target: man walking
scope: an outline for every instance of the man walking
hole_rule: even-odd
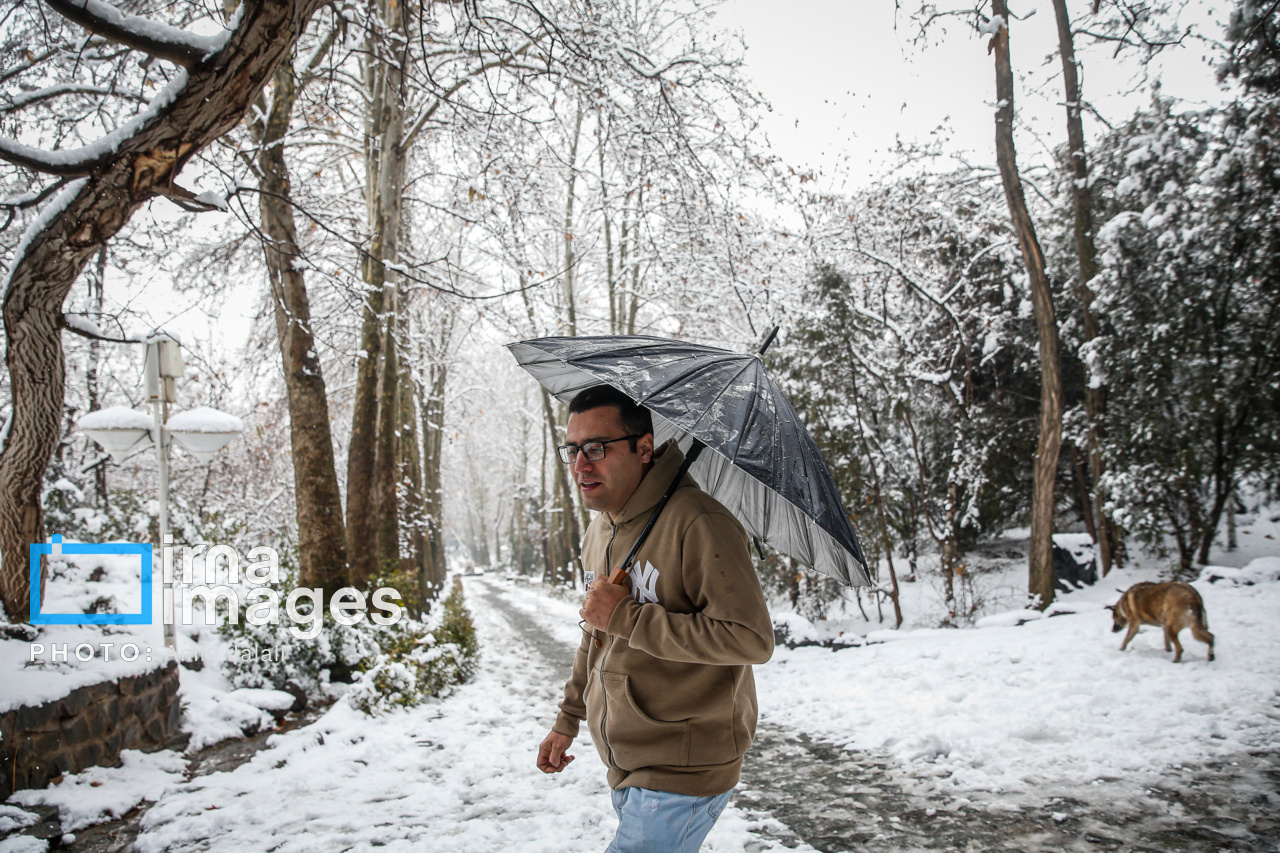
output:
[[[607,583],[608,576],[627,554],[681,466],[684,457],[673,441],[655,450],[650,413],[613,388],[602,384],[582,391],[572,400],[565,444],[558,449],[587,508],[598,511],[583,540],[582,564],[597,575],[579,614],[593,631],[582,638],[553,729],[540,745],[537,766],[546,773],[560,772],[575,758],[567,753],[584,718],[606,768],[620,827],[606,853],[695,853],[717,820],[739,778],[743,757],[754,736],[758,708],[751,665],[768,661],[773,650],[773,629],[741,524],[686,474],[639,551],[630,573],[630,587]]]

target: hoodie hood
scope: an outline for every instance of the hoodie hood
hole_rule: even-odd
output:
[[[686,458],[674,439],[670,439],[654,451],[653,466],[642,480],[613,521],[615,525],[621,526],[640,520],[646,521],[665,493]],[[686,473],[679,487],[696,486],[696,481]]]

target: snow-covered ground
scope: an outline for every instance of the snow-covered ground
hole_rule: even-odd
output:
[[[1174,666],[1156,628],[1145,628],[1123,654],[1106,608],[1132,582],[1160,579],[1162,561],[1148,559],[1061,599],[1054,617],[988,614],[972,629],[936,629],[936,593],[925,580],[903,587],[909,627],[896,633],[845,614],[813,629],[819,634],[868,633],[865,646],[779,648],[771,662],[756,669],[762,724],[890,759],[896,777],[910,780],[910,793],[939,802],[1017,802],[1046,804],[1058,796],[1100,800],[1118,779],[1138,790],[1175,768],[1280,747],[1280,532],[1264,518],[1242,532],[1242,550],[1219,558],[1197,581],[1216,640],[1217,661],[1206,662],[1204,645],[1183,634],[1184,662]],[[372,719],[340,700],[315,724],[270,737],[267,748],[236,770],[185,780],[181,755],[132,758],[119,770],[86,772],[44,792],[19,793],[10,803],[57,803],[76,826],[92,818],[86,791],[111,787],[98,811],[113,815],[144,797],[157,801],[143,817],[138,851],[222,850],[325,851],[336,850],[530,851],[603,850],[615,826],[602,768],[585,732],[572,751],[579,757],[562,775],[545,776],[534,768],[534,751],[552,721],[568,658],[579,637],[577,604],[492,575],[465,580],[483,647],[478,677],[444,700]],[[780,850],[776,821],[731,805],[707,841],[708,851]],[[1015,614],[1024,575],[1012,569],[987,573],[983,595]],[[197,676],[184,670],[184,693],[210,707],[231,701],[208,668]],[[564,656],[557,660],[530,638],[530,625]],[[213,738],[210,715],[191,719],[199,737]],[[8,809],[0,817],[16,827],[24,818]],[[0,852],[29,840],[0,841]]]

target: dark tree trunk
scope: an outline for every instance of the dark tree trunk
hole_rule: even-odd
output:
[[[381,574],[398,567],[400,554],[397,462],[399,457],[398,436],[399,415],[400,355],[396,332],[397,300],[398,295],[394,288],[389,288],[384,306],[385,323],[383,341],[382,365],[379,389],[379,408],[373,489],[377,545],[380,561],[377,571]]]
[[[361,347],[365,353],[358,369],[348,464],[348,498],[347,523],[350,541],[361,545],[350,553],[350,583],[363,589],[382,567],[382,561],[396,553],[382,554],[378,520],[380,483],[377,473],[377,449],[379,445],[379,373],[389,342],[383,340],[388,294],[395,288],[385,263],[397,260],[406,155],[403,146],[405,129],[404,72],[408,40],[388,40],[380,30],[369,35],[365,82],[371,107],[365,138],[366,193],[371,242],[363,267],[366,294]],[[404,5],[381,0],[375,5],[383,26],[391,27],[402,36],[407,30]]]
[[[311,323],[309,301],[303,272],[295,268],[294,261],[300,259],[284,145],[290,126],[297,85],[294,70],[286,64],[277,69],[269,114],[257,132],[260,144],[258,162],[261,173],[260,213],[265,241],[264,246],[290,414],[291,453],[294,471],[299,555],[299,585],[324,589],[327,598],[345,585],[347,572],[347,548],[329,418],[326,390]]]
[[[1041,609],[1047,608],[1054,598],[1054,580],[1052,564],[1052,544],[1055,485],[1062,430],[1062,400],[1058,329],[1044,259],[1025,199],[1017,166],[1013,133],[1014,111],[1014,84],[1009,47],[1009,13],[1006,0],[993,0],[993,14],[1006,22],[990,41],[995,57],[997,108],[996,115],[996,153],[1008,207],[1029,280],[1039,343],[1041,387],[1041,413],[1036,456],[1034,461],[1029,565],[1029,591]]]
[[[383,303],[383,289],[380,283],[367,289],[362,315],[361,352],[358,361],[347,469],[347,533],[352,546],[348,553],[349,563],[348,582],[363,589],[378,570],[379,558],[376,546],[373,498],[374,467],[376,450],[378,393],[378,369],[382,338],[380,320]],[[374,261],[366,260],[366,266]]]
[[[554,519],[551,530],[552,541],[551,554],[554,575],[553,582],[557,583],[574,578],[580,539],[578,520],[576,515],[567,466],[561,463],[557,456],[552,463],[554,470]],[[555,414],[550,395],[542,390],[544,413],[553,446],[559,439],[559,424]]]
[[[1093,306],[1095,295],[1090,285],[1098,270],[1094,237],[1093,200],[1089,179],[1082,118],[1083,103],[1074,51],[1073,32],[1065,0],[1053,0],[1063,67],[1074,221],[1073,226],[1077,252],[1079,281],[1077,291],[1082,306],[1084,343],[1088,345],[1100,336],[1100,324]],[[1104,576],[1110,571],[1114,560],[1117,529],[1105,509],[1105,496],[1102,486],[1105,469],[1101,451],[1107,391],[1105,386],[1089,384],[1085,390],[1085,404],[1088,427],[1086,448],[1092,485],[1093,511],[1085,516],[1096,518],[1097,526],[1089,532],[1098,546],[1101,569]]]
[[[69,187],[57,202],[63,207],[14,259],[3,309],[13,407],[11,432],[0,458],[0,594],[9,621],[22,622],[29,618],[28,546],[46,538],[40,492],[43,474],[59,438],[65,387],[64,355],[61,342],[62,304],[87,260],[100,251],[144,203],[158,195],[181,193],[173,186],[174,177],[192,156],[235,126],[323,0],[246,0],[239,26],[219,53],[193,62],[186,85],[170,104],[129,138],[82,167],[63,167],[60,172],[87,176]]]
[[[101,323],[103,311],[105,276],[108,258],[108,249],[104,246],[98,253],[94,275],[89,279],[90,301],[92,313],[91,319],[96,325]],[[89,345],[90,352],[86,378],[89,411],[95,411],[101,408],[99,385],[99,371],[102,342],[92,338]],[[98,507],[105,512],[108,506],[109,498],[105,463],[94,465],[94,484]]]
[[[424,573],[429,586],[437,593],[443,588],[447,569],[445,560],[442,490],[442,468],[444,395],[447,378],[447,366],[441,361],[430,365],[430,385],[423,387],[420,405],[423,426],[424,470],[423,504],[426,548]]]
[[[1067,443],[1071,462],[1072,478],[1076,486],[1078,508],[1087,532],[1096,544],[1099,540],[1092,508],[1089,481],[1085,471],[1083,460],[1078,446],[1072,441]]]

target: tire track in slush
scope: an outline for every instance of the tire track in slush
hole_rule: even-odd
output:
[[[990,794],[988,801],[911,793],[918,781],[887,756],[849,749],[762,720],[747,758],[732,805],[763,826],[759,834],[793,848],[804,843],[823,853],[907,853],[911,851],[1020,851],[1024,853],[1107,851],[1138,853],[1249,851],[1253,853],[1280,853],[1280,755],[1272,751],[1249,752],[1218,761],[1171,769],[1158,787],[1143,787],[1116,780],[1058,796],[1043,793],[1036,801]],[[569,673],[575,649],[556,639],[510,601],[499,586],[487,579],[472,587],[505,616],[526,647],[537,652],[556,673]]]

